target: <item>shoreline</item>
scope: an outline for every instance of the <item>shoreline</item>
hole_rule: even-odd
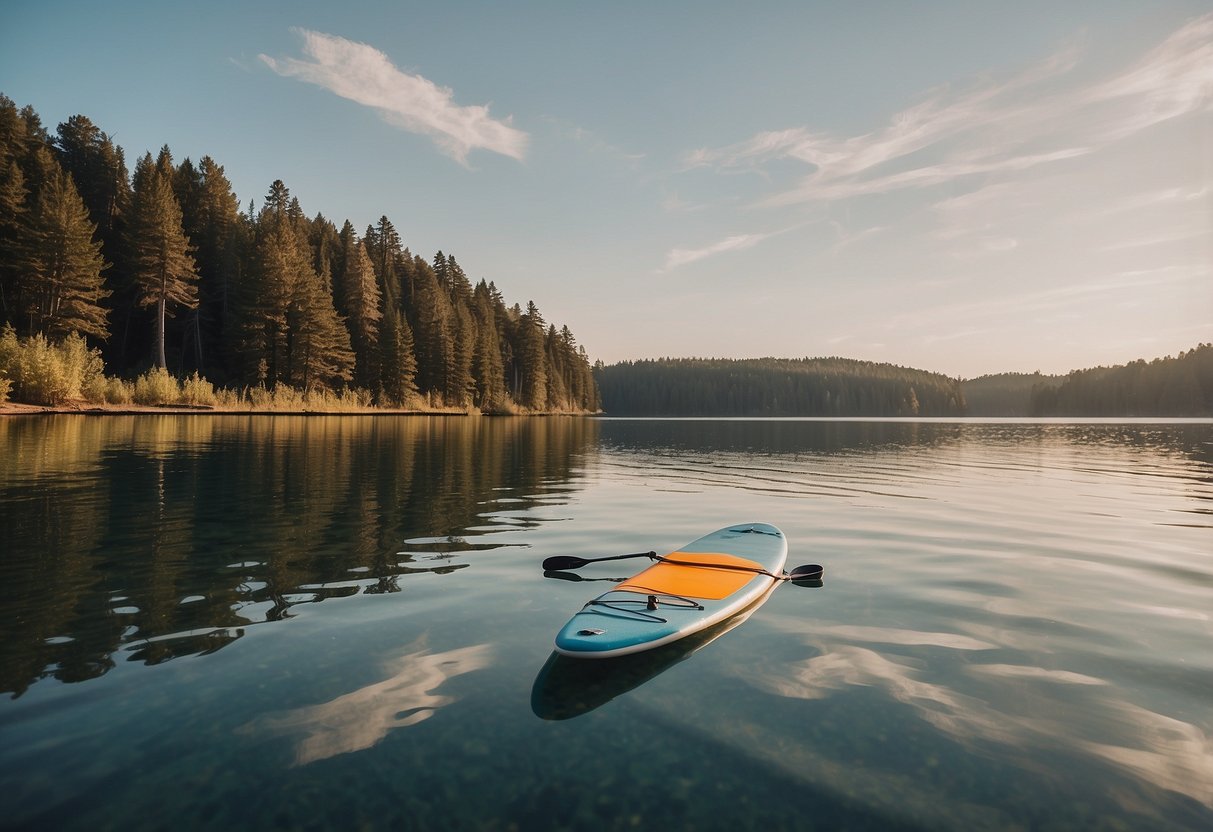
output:
[[[9,402],[0,404],[0,417],[56,415],[111,416],[172,415],[216,415],[285,416],[430,416],[461,417],[484,416],[488,417],[507,416],[543,417],[550,416],[591,416],[589,412],[548,412],[505,414],[484,413],[453,409],[420,410],[416,409],[365,408],[336,410],[324,409],[263,409],[240,407],[235,408],[200,405],[140,405],[128,404],[118,405],[83,403],[48,406]]]

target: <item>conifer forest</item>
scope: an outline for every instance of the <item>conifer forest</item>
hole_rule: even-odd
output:
[[[22,343],[87,343],[85,353],[98,355],[107,376],[132,378],[149,371],[206,380],[220,387],[358,392],[363,401],[387,408],[474,409],[489,413],[598,411],[600,402],[587,353],[567,327],[546,321],[535,302],[509,305],[493,281],[471,280],[453,254],[440,252],[427,259],[410,251],[387,215],[363,229],[316,214],[310,218],[282,180],[273,181],[260,203],[243,208],[221,165],[210,157],[177,161],[168,146],[137,158],[129,171],[123,149],[85,115],[72,116],[50,133],[34,109],[0,95],[0,330],[13,351]]]

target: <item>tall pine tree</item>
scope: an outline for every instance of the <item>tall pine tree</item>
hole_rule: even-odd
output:
[[[413,334],[404,315],[398,309],[388,308],[384,314],[380,340],[382,383],[379,399],[381,405],[392,407],[404,407],[409,405],[419,393],[416,385],[417,365],[415,358]]]
[[[26,334],[41,333],[54,340],[74,331],[100,339],[108,338],[107,312],[99,303],[110,293],[104,287],[102,272],[106,267],[100,251],[100,244],[93,239],[95,229],[70,177],[42,150],[48,170],[54,168],[36,197],[28,214],[17,288],[17,317],[24,320]]]
[[[381,296],[372,263],[365,247],[355,233],[352,224],[346,221],[340,235],[344,256],[340,277],[335,286],[335,296],[341,299],[337,307],[345,312],[356,361],[355,384],[373,391],[379,378],[379,331],[383,313],[381,309]]]
[[[299,389],[310,390],[336,386],[351,379],[355,361],[348,332],[333,306],[331,293],[322,278],[309,268],[300,270],[296,277],[287,313],[290,370],[287,381]]]
[[[182,214],[172,187],[171,157],[166,146],[160,154],[164,164],[154,162],[148,153],[137,164],[133,183],[132,216],[129,228],[132,277],[137,288],[139,305],[155,307],[155,360],[158,367],[166,368],[165,337],[166,318],[179,308],[193,309],[198,303],[196,266],[182,227]]]
[[[506,412],[509,408],[505,384],[504,367],[493,299],[488,285],[482,280],[474,290],[473,306],[476,319],[476,338],[473,355],[472,369],[475,389],[474,403],[481,410],[487,412]]]
[[[530,410],[541,411],[547,408],[548,381],[544,321],[534,301],[528,301],[526,313],[522,315],[519,324],[517,358],[521,363],[520,405]]]
[[[18,282],[27,245],[26,204],[27,193],[22,172],[15,159],[7,157],[0,151],[0,323],[16,323],[17,316]]]

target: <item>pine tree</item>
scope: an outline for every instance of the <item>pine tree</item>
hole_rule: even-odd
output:
[[[244,360],[243,372],[246,380],[271,386],[282,383],[310,389],[337,385],[351,379],[354,359],[346,326],[334,307],[330,283],[313,268],[314,257],[308,238],[310,223],[281,180],[273,182],[256,222],[248,279],[243,281],[236,296],[239,340]]]
[[[446,399],[448,403],[460,407],[465,407],[473,402],[476,390],[472,374],[472,367],[477,337],[475,320],[465,304],[460,303],[454,308],[453,321],[453,330],[446,382]]]
[[[137,165],[133,185],[132,216],[130,227],[132,277],[137,287],[139,305],[154,306],[156,331],[155,350],[157,366],[166,368],[165,335],[166,318],[178,308],[193,309],[198,303],[196,267],[183,231],[181,210],[171,187],[171,179],[161,164],[153,164],[150,154],[146,154]],[[161,152],[161,158],[172,162],[166,146]]]
[[[400,237],[390,220],[384,214],[373,228],[369,228],[365,238],[367,249],[381,287],[383,295],[391,305],[401,309],[406,302],[412,302],[401,290],[398,271],[398,264],[403,247]]]
[[[57,156],[62,166],[72,177],[89,212],[91,221],[97,226],[104,256],[116,263],[121,245],[120,234],[120,218],[129,200],[128,174],[122,150],[114,145],[110,137],[83,115],[75,115],[58,125],[56,143]]]
[[[411,307],[414,314],[415,325],[417,372],[417,386],[423,394],[432,394],[441,399],[445,397],[453,348],[452,343],[452,311],[445,293],[439,284],[434,270],[423,259],[414,260],[413,279],[416,285],[416,305]]]
[[[109,293],[104,287],[102,272],[107,266],[100,253],[100,244],[92,239],[95,229],[69,175],[60,169],[47,180],[35,199],[27,217],[25,239],[17,284],[17,316],[26,320],[26,334],[41,333],[54,341],[74,331],[100,339],[108,338],[107,311],[99,304]],[[47,168],[57,167],[46,150],[41,150],[47,158]]]
[[[497,328],[494,304],[488,285],[482,280],[476,287],[473,298],[473,308],[476,320],[476,338],[473,355],[472,370],[475,391],[474,404],[484,412],[503,412],[509,409],[505,387],[504,366],[500,345],[500,336]]]
[[[301,389],[308,390],[330,387],[351,379],[355,358],[350,346],[349,334],[333,306],[331,294],[322,278],[310,269],[300,270],[295,282],[287,314],[290,347],[288,355],[290,366],[288,381]]]
[[[50,137],[44,129],[36,112],[30,107],[18,109],[13,101],[0,93],[0,157],[6,157],[16,161],[22,172],[27,190],[31,193],[38,193],[49,174],[58,170],[57,166],[53,169],[41,163],[39,159],[39,152],[50,147]]]
[[[463,270],[456,261],[454,255],[449,255],[446,263],[449,286],[450,297],[452,304],[457,305],[461,303],[470,307],[472,300],[472,287],[470,281]]]
[[[526,313],[521,316],[518,335],[519,343],[517,352],[521,373],[520,405],[533,411],[543,411],[547,404],[548,383],[545,341],[544,321],[534,302],[528,302]]]
[[[416,384],[417,364],[415,359],[413,334],[404,315],[398,309],[387,309],[384,314],[380,340],[382,377],[380,404],[391,407],[404,407],[418,395]]]
[[[308,236],[313,256],[313,269],[318,275],[327,276],[329,289],[336,297],[334,282],[339,276],[342,270],[344,261],[344,253],[341,246],[339,233],[335,225],[321,214],[317,214],[308,224]],[[338,307],[339,314],[346,314]]]
[[[193,245],[198,274],[199,303],[195,318],[199,370],[213,374],[225,351],[223,334],[231,322],[231,293],[239,279],[246,240],[246,228],[239,211],[239,202],[221,166],[208,156],[203,156],[193,174],[179,167],[178,186],[185,194],[182,204],[184,230]]]
[[[571,409],[570,398],[567,385],[567,368],[563,346],[554,324],[550,324],[544,340],[548,384],[546,409],[556,411]]]
[[[334,294],[342,299],[338,309],[343,307],[347,318],[351,342],[356,358],[355,383],[360,387],[374,389],[379,378],[379,326],[383,316],[380,293],[371,261],[366,249],[354,232],[352,225],[347,220],[341,232],[341,244],[345,252],[340,278],[336,283]]]
[[[253,236],[247,267],[233,295],[233,345],[240,362],[240,374],[247,383],[273,385],[287,378],[288,331],[287,310],[300,271],[311,266],[287,214],[290,198],[289,191],[281,180],[275,180],[252,227]]]
[[[5,155],[0,151],[0,323],[16,323],[17,311],[17,283],[26,246],[26,192],[23,175],[15,159],[9,158],[5,164]]]

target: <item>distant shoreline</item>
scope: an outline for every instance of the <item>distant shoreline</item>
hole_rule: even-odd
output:
[[[1007,424],[1213,424],[1213,416],[1127,416],[1105,415],[1063,416],[983,415],[975,416],[728,416],[716,415],[688,416],[614,416],[605,412],[545,412],[502,414],[450,409],[434,410],[372,408],[340,410],[285,410],[179,405],[102,405],[79,403],[74,405],[48,406],[9,402],[0,405],[0,417],[55,415],[101,416],[187,415],[208,416],[372,416],[509,417],[596,417],[621,421],[688,421],[851,422],[896,422],[930,424],[992,423]]]

